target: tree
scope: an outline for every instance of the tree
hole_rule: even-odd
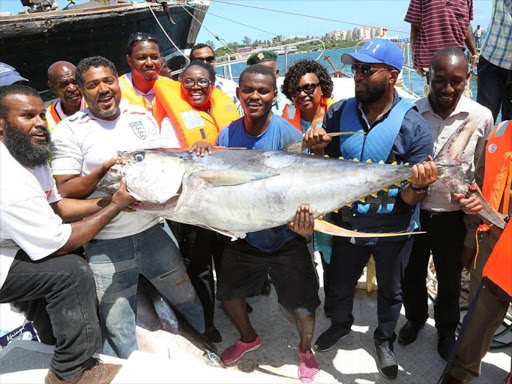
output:
[[[250,46],[252,42],[252,38],[251,40],[248,36],[244,36],[243,40],[242,41],[243,45],[248,46]]]
[[[215,45],[213,41],[211,40],[207,40],[206,43],[208,45],[214,50],[215,50]]]

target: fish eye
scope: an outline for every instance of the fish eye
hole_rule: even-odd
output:
[[[142,153],[137,153],[134,157],[135,161],[140,162],[142,162],[144,159],[144,154]]]

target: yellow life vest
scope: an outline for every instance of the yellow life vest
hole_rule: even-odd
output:
[[[181,83],[174,81],[169,81],[161,82],[159,79],[154,86],[155,96],[154,114],[159,126],[165,117],[169,117],[183,148],[188,148],[197,141],[204,141],[214,144],[220,130],[241,117],[236,107],[231,98],[221,91],[215,88],[213,89],[210,100],[211,106],[209,114],[199,110],[190,105],[183,94]]]
[[[151,102],[143,96],[138,94],[137,93],[133,85],[132,81],[128,78],[127,74],[126,74],[119,77],[119,82],[121,90],[122,95],[122,99],[126,100],[129,104],[136,105],[142,107],[150,112],[154,111],[154,107],[155,101]],[[173,81],[163,76],[158,78],[157,82]]]

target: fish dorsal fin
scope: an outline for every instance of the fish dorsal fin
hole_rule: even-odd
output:
[[[279,175],[263,172],[256,172],[240,170],[233,170],[211,169],[209,170],[203,170],[192,173],[194,177],[198,177],[215,187],[226,186],[234,186],[265,179]]]
[[[315,231],[321,232],[332,236],[347,237],[369,238],[376,237],[388,237],[405,236],[412,235],[423,234],[426,232],[407,232],[385,233],[369,233],[361,232],[350,230],[340,227],[328,222],[323,220],[315,219],[314,227]]]
[[[474,133],[479,123],[479,119],[467,117],[446,142],[435,158],[436,163],[440,165],[460,165],[460,157],[464,151],[470,139]]]
[[[299,154],[306,150],[308,148],[307,144],[303,141],[298,141],[287,145],[282,148],[283,151],[291,153]],[[333,133],[328,133],[329,136],[334,137],[343,135],[362,134],[365,132],[331,132]]]

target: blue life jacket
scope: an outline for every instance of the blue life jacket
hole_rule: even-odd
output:
[[[363,134],[346,135],[340,136],[340,150],[344,159],[358,159],[361,161],[371,160],[372,162],[387,161],[391,152],[405,116],[410,109],[414,107],[414,104],[406,100],[402,99],[393,107],[388,116],[377,124],[366,134],[360,122],[358,111],[358,102],[354,97],[346,101],[341,117],[340,124],[340,132],[363,132]],[[393,211],[395,199],[398,195],[400,188],[397,187],[393,188],[389,188],[389,192],[379,191],[377,198],[367,195],[365,203],[357,202],[352,205],[352,212],[361,214],[376,213],[389,213]]]

